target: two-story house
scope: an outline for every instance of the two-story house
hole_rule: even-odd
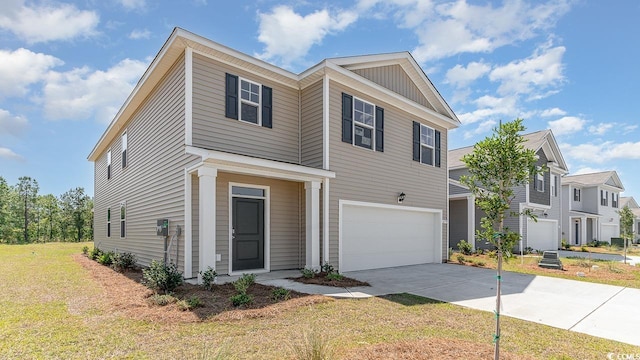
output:
[[[563,236],[570,245],[582,245],[597,240],[611,243],[611,237],[619,237],[620,233],[619,219],[620,199],[619,194],[624,191],[624,187],[615,171],[607,171],[603,172],[592,173],[562,177],[562,196],[566,205],[563,209],[564,216],[567,220],[563,225]]]
[[[560,178],[569,171],[551,130],[544,130],[523,135],[525,148],[535,151],[537,158],[537,165],[548,170],[531,179],[528,184],[517,187],[514,191],[515,196],[505,222],[505,227],[520,234],[522,241],[516,248],[520,249],[531,248],[537,250],[556,250],[560,245],[560,237],[563,220],[562,215],[562,202],[560,196]],[[469,154],[473,151],[473,147],[466,147],[449,151],[450,201],[450,222],[449,247],[456,249],[460,240],[468,241],[476,248],[490,248],[492,244],[482,241],[474,241],[476,230],[480,229],[481,218],[485,215],[475,204],[475,199],[468,189],[459,182],[460,177],[469,174],[468,169],[462,159],[464,155]],[[529,209],[536,217],[536,221],[525,215],[513,215],[522,213]]]
[[[95,164],[95,245],[104,250],[133,252],[143,266],[166,255],[190,279],[209,266],[222,275],[320,266],[327,262],[344,271],[443,261],[447,256],[448,223],[447,154],[448,130],[459,126],[459,120],[408,52],[326,59],[298,75],[184,30],[176,28],[170,36],[87,158]],[[169,237],[157,236],[158,220],[168,219]]]

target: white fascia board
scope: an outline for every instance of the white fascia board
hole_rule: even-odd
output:
[[[191,146],[185,148],[186,153],[199,156],[205,161],[212,163],[219,169],[225,171],[286,179],[297,181],[321,181],[326,178],[329,179],[337,177],[335,172],[326,170],[307,167],[305,166],[263,159],[242,155],[228,153],[212,150],[203,149]]]
[[[377,84],[337,65],[328,61],[327,66],[328,69],[353,81],[353,83],[345,84],[346,85],[380,99],[420,118],[426,117],[447,129],[457,128],[460,124],[453,119],[445,116],[435,111],[414,102],[388,89],[384,88]],[[332,75],[331,79],[338,82],[342,82],[336,77]]]
[[[395,52],[393,53],[375,54],[369,55],[351,56],[334,58],[326,59],[329,61],[339,66],[342,66],[350,70],[354,69],[375,67],[392,64],[397,64],[398,59],[409,59],[408,52]]]

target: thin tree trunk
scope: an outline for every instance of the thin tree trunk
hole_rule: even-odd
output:
[[[25,196],[24,207],[25,205],[24,210],[24,242],[27,243],[28,243],[28,207],[27,203],[28,203],[27,199]]]

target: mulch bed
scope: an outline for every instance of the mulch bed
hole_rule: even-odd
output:
[[[182,311],[175,303],[164,306],[153,304],[149,300],[155,293],[141,283],[143,272],[139,269],[129,270],[118,272],[106,266],[100,264],[82,255],[78,254],[73,256],[74,260],[84,267],[99,285],[103,288],[110,307],[110,311],[132,318],[156,321],[189,322],[196,322],[208,320],[235,320],[251,318],[271,317],[288,310],[303,306],[333,301],[333,299],[318,295],[309,295],[291,291],[289,300],[275,302],[272,298],[272,292],[275,287],[256,284],[250,286],[247,293],[253,297],[252,303],[238,308],[234,307],[229,298],[237,293],[235,289],[231,283],[214,286],[213,290],[206,290],[201,286],[183,283],[172,295],[179,299],[187,299],[194,296],[199,298],[203,305],[190,311]]]
[[[303,276],[288,279],[298,282],[306,284],[319,285],[325,286],[340,287],[352,287],[371,286],[367,282],[363,282],[352,278],[344,277],[340,280],[327,278],[327,272],[319,272],[312,278],[307,278]]]

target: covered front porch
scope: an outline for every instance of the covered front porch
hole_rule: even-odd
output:
[[[327,190],[329,179],[336,177],[333,172],[299,165],[204,149],[188,147],[187,152],[201,157],[201,161],[187,169],[185,175],[186,188],[185,195],[186,210],[185,223],[185,278],[200,277],[199,273],[210,267],[219,274],[236,275],[244,273],[265,273],[274,270],[298,269],[305,267],[319,269],[321,262],[321,251],[328,248],[328,237],[321,227],[327,223],[321,216],[321,210],[326,206],[322,192]]]
[[[570,211],[569,225],[569,232],[567,240],[571,245],[578,245],[576,246],[584,245],[597,239],[597,232],[598,226],[601,216],[596,214],[577,211]]]

